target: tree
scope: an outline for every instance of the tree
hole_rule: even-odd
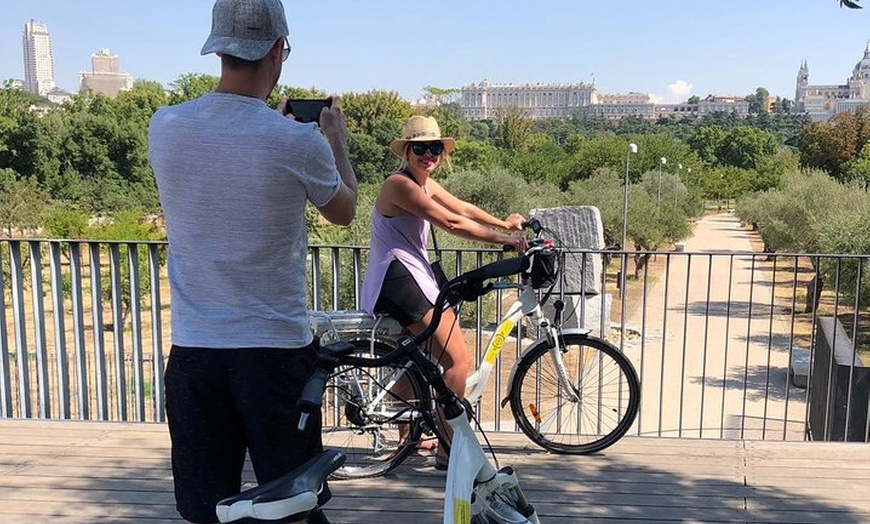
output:
[[[134,84],[132,89],[120,92],[112,102],[115,108],[115,114],[120,120],[131,124],[135,123],[142,129],[146,130],[151,118],[158,108],[167,104],[169,98],[164,88],[160,83],[152,81],[137,80]]]
[[[777,150],[776,139],[769,133],[746,126],[739,126],[726,133],[716,153],[719,163],[745,169],[756,169],[761,163],[763,158],[774,155]]]
[[[458,142],[455,149],[450,155],[451,163],[456,171],[468,170],[485,172],[501,163],[502,152],[493,145],[486,141],[478,140],[468,140],[466,141]]]
[[[719,163],[717,153],[721,147],[726,135],[725,131],[719,127],[707,125],[699,126],[687,141],[689,146],[700,158],[704,163],[712,166]]]
[[[525,150],[520,153],[513,151],[507,153],[510,159],[509,164],[515,172],[519,173],[528,182],[532,183],[545,182],[557,185],[566,179],[572,168],[572,158],[548,136],[541,134],[532,134],[526,141]]]
[[[42,213],[48,201],[47,195],[39,187],[34,178],[19,179],[11,169],[0,169],[0,227],[6,236],[12,236],[16,230],[34,229],[40,226]]]
[[[815,122],[803,129],[798,140],[798,146],[801,158],[801,167],[822,169],[828,172],[830,176],[841,180],[846,176],[847,164],[861,153],[870,140],[870,111],[865,107],[859,107],[854,114],[846,112],[837,114],[826,123]]]
[[[346,117],[349,131],[363,133],[376,139],[386,147],[390,140],[398,137],[399,131],[404,123],[413,113],[410,103],[402,99],[396,91],[373,90],[366,93],[349,93],[343,96],[343,111]]]
[[[760,114],[765,113],[765,106],[766,100],[769,96],[769,92],[766,88],[758,87],[753,95],[746,95],[745,99],[749,104],[748,110],[750,114]]]
[[[349,146],[351,163],[356,168],[358,161],[363,165],[362,180],[380,181],[386,173],[395,169],[399,163],[388,149],[388,144],[400,135],[401,127],[412,113],[411,105],[399,96],[397,92],[373,90],[366,93],[349,93],[342,96],[342,107],[347,120],[348,131],[353,138]]]
[[[123,242],[117,246],[120,262],[119,268],[120,272],[121,289],[116,290],[120,295],[122,307],[121,315],[122,323],[126,319],[132,305],[132,300],[140,300],[143,295],[149,292],[151,281],[147,245],[137,245],[136,254],[138,273],[138,290],[139,296],[133,298],[129,284],[131,277],[130,264],[126,263],[129,258],[129,246],[122,241],[146,241],[165,240],[165,235],[160,231],[156,230],[153,224],[142,220],[143,213],[141,209],[131,208],[126,210],[116,212],[102,221],[98,221],[85,232],[88,238],[98,240],[106,241],[110,243],[114,241]],[[109,271],[104,271],[101,275],[102,288],[109,291],[114,287]],[[165,250],[161,255],[157,263],[162,265],[165,255]],[[111,300],[111,292],[103,295],[103,300]],[[103,250],[110,251],[112,247],[102,247]],[[106,326],[109,330],[113,326]]]
[[[187,73],[182,75],[172,83],[170,85],[169,104],[174,105],[197,98],[207,93],[215,91],[219,82],[219,77],[212,75]]]
[[[499,109],[496,113],[496,133],[497,141],[496,145],[501,149],[516,152],[523,151],[526,144],[531,137],[533,124],[531,119],[527,116],[523,109],[516,106],[509,106]]]

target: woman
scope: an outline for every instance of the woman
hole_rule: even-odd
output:
[[[386,178],[376,200],[372,214],[371,251],[362,291],[362,308],[372,314],[389,314],[413,334],[423,331],[432,319],[434,302],[439,291],[427,257],[426,247],[431,225],[463,238],[512,248],[519,252],[525,252],[528,244],[523,236],[512,236],[492,229],[521,231],[524,218],[518,214],[512,214],[502,221],[477,207],[452,195],[431,177],[455,146],[455,139],[441,136],[438,124],[433,117],[413,116],[404,125],[401,138],[390,142],[390,151],[403,160],[400,169]],[[463,397],[472,358],[458,325],[455,313],[448,307],[431,341],[430,353],[442,366],[445,383],[453,391]],[[440,450],[436,456],[436,468],[446,468],[446,457]]]

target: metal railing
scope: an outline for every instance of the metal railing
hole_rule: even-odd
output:
[[[847,438],[831,428],[844,417],[860,437],[848,439],[868,441],[867,369],[851,348],[867,346],[867,327],[861,292],[868,258],[827,255],[705,252],[632,252],[583,250],[569,253],[564,265],[592,273],[593,285],[559,296],[568,306],[566,313],[618,346],[634,363],[642,383],[641,411],[629,434],[696,438],[802,440]],[[164,421],[162,369],[170,346],[169,311],[171,300],[165,273],[165,243],[0,239],[0,288],[0,417],[136,421]],[[321,310],[357,309],[368,249],[343,246],[311,246],[309,256],[309,308]],[[521,329],[506,347],[477,412],[489,427],[506,432],[516,430],[510,411],[501,407],[511,367],[533,338]],[[513,297],[494,293],[460,310],[465,334],[478,359],[503,308]],[[825,366],[814,362],[821,318],[837,319],[839,343],[827,344],[852,351],[852,358],[843,359],[830,350],[824,352]],[[445,251],[446,266],[463,272],[505,255],[498,251],[457,249]],[[803,365],[824,369],[830,379],[812,375]],[[630,270],[625,289],[619,289],[621,266]],[[826,427],[814,433],[811,422]]]

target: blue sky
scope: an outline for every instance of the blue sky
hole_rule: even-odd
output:
[[[285,1],[293,49],[279,83],[286,85],[319,88],[331,93],[364,92],[372,89],[393,90],[410,101],[420,97],[425,86],[458,87],[487,79],[494,83],[566,83],[594,81],[600,93],[644,92],[654,95],[662,102],[680,102],[692,95],[722,94],[747,95],[761,85],[775,95],[793,99],[795,78],[801,61],[808,60],[811,84],[841,84],[848,78],[870,40],[870,2],[859,12],[839,8],[836,0],[539,0],[532,2],[481,0],[442,0],[438,2],[375,0]],[[21,41],[24,25],[30,18],[46,23],[53,41],[57,85],[69,91],[77,91],[77,72],[90,69],[90,55],[104,47],[118,55],[122,70],[137,79],[155,80],[167,85],[184,73],[220,74],[218,58],[198,55],[210,27],[211,0],[0,0],[0,79],[24,78]]]

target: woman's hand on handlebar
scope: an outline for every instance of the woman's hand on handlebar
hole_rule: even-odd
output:
[[[506,228],[505,229],[513,231],[522,231],[525,220],[523,216],[517,213],[513,213],[505,219]]]
[[[506,239],[508,240],[503,243],[506,251],[514,251],[520,254],[524,253],[528,248],[528,243],[527,239],[523,236],[507,236]]]

